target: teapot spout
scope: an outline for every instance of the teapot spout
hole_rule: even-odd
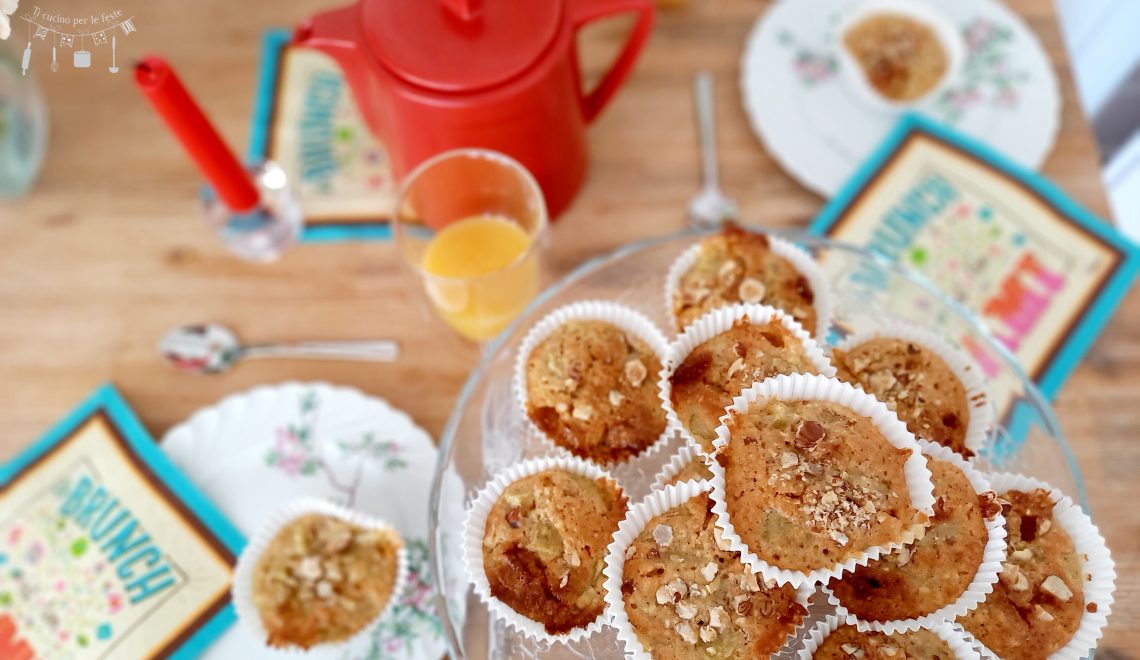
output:
[[[316,49],[330,55],[340,66],[362,116],[374,134],[379,135],[379,102],[372,65],[361,44],[359,6],[355,4],[343,8],[314,15],[298,26],[294,33],[292,41],[294,45]]]

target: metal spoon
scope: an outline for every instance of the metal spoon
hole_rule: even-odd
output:
[[[735,220],[740,216],[736,202],[721,191],[718,182],[718,169],[715,127],[715,112],[713,96],[713,77],[708,71],[701,71],[694,79],[694,94],[701,151],[703,182],[702,189],[689,201],[688,212],[690,222],[695,226],[709,228],[719,227],[727,222]]]
[[[399,357],[399,344],[393,340],[359,341],[330,341],[242,345],[231,330],[219,324],[184,325],[171,331],[160,341],[159,350],[172,365],[180,369],[206,374],[218,373],[228,370],[236,361],[247,358],[282,357],[338,360],[357,360],[381,362],[393,362]]]

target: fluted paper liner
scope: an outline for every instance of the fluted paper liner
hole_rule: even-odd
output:
[[[482,546],[487,516],[502,493],[509,485],[523,478],[551,469],[561,469],[593,479],[606,479],[624,494],[619,483],[606,471],[587,461],[573,456],[566,455],[535,458],[515,465],[500,472],[477,493],[467,511],[463,533],[464,543],[463,552],[468,578],[476,594],[493,616],[503,621],[511,628],[535,641],[555,643],[571,643],[592,635],[609,622],[604,611],[588,625],[557,635],[547,633],[543,624],[520,614],[511,607],[493,596],[484,570]]]
[[[806,400],[829,401],[846,407],[871,420],[890,444],[896,448],[912,450],[903,467],[911,508],[928,518],[933,515],[933,485],[926,461],[915,438],[886,406],[866,393],[836,379],[813,375],[796,374],[777,376],[755,384],[737,397],[722,418],[714,445],[714,454],[727,445],[730,438],[729,426],[733,412],[745,413],[754,403],[775,400],[795,401]],[[724,469],[717,460],[711,460],[708,467],[713,474],[711,496],[715,503],[713,509],[725,540],[754,571],[781,584],[803,585],[823,583],[913,541],[925,532],[926,521],[913,523],[904,529],[899,538],[884,546],[871,546],[861,550],[842,562],[805,572],[781,568],[768,563],[754,553],[737,533],[727,510]]]
[[[598,300],[584,300],[565,305],[551,312],[537,322],[522,340],[517,351],[513,372],[513,386],[523,418],[536,435],[544,440],[559,455],[574,455],[567,449],[557,444],[530,419],[527,408],[528,398],[526,376],[526,364],[532,351],[561,325],[572,320],[592,320],[608,322],[644,341],[657,356],[661,364],[665,366],[668,347],[668,342],[661,330],[646,316],[622,304]],[[672,431],[667,421],[664,429],[658,438],[639,454],[627,460],[604,464],[608,467],[652,456],[661,450],[671,436]],[[655,375],[651,372],[646,375],[647,381]]]
[[[1114,563],[1103,538],[1094,523],[1073,500],[1045,482],[1020,474],[995,472],[986,475],[998,496],[1011,490],[1027,492],[1040,488],[1049,492],[1054,501],[1053,518],[1068,533],[1081,560],[1082,573],[1088,578],[1083,585],[1084,600],[1086,605],[1076,632],[1066,645],[1049,656],[1050,660],[1077,660],[1089,656],[1096,647],[1111,612],[1116,576]],[[963,629],[965,636],[974,642],[983,658],[997,659],[996,655]],[[1096,603],[1097,611],[1093,613],[1087,610],[1088,603]]]
[[[963,634],[948,623],[942,620],[927,628],[948,644],[955,655],[955,660],[975,660],[979,657],[978,653]],[[799,660],[810,660],[828,635],[844,624],[839,616],[832,614],[816,624],[811,630],[804,641],[803,647],[797,652]]]
[[[394,528],[379,519],[325,500],[314,498],[301,498],[290,502],[270,515],[263,525],[247,544],[236,563],[231,591],[235,612],[240,623],[267,649],[280,654],[301,655],[313,652],[347,652],[360,641],[370,638],[375,625],[389,615],[407,587],[408,565],[406,550],[402,538]],[[307,514],[319,514],[338,518],[358,527],[391,532],[401,542],[397,554],[397,575],[388,602],[378,615],[353,635],[342,641],[317,644],[307,649],[298,646],[272,647],[267,644],[268,634],[263,624],[258,610],[253,601],[253,575],[257,562],[281,529],[293,521]]]
[[[630,508],[607,550],[604,572],[605,578],[607,613],[611,622],[624,646],[626,658],[637,660],[652,660],[652,655],[646,651],[630,622],[625,609],[621,587],[623,580],[626,549],[633,543],[651,519],[685,503],[693,498],[711,492],[710,482],[691,480],[652,490],[641,502]],[[814,590],[808,586],[797,590],[797,601],[807,609]],[[793,628],[784,643],[793,638],[802,622]]]
[[[929,628],[942,621],[953,620],[975,609],[994,588],[1007,555],[1005,519],[1000,513],[984,521],[987,537],[981,561],[970,584],[957,599],[924,616],[898,620],[874,621],[864,620],[849,612],[830,588],[825,584],[820,588],[845,624],[855,625],[859,631],[875,630],[888,633],[905,632],[923,628]],[[924,455],[934,459],[952,464],[963,472],[978,495],[993,490],[983,474],[978,471],[958,454],[947,447],[932,442],[919,440]],[[882,560],[887,561],[890,557],[884,556]]]
[[[969,357],[949,344],[943,337],[927,329],[897,321],[880,327],[854,333],[837,344],[831,349],[845,351],[873,339],[882,338],[892,338],[915,343],[926,348],[943,360],[963,385],[969,413],[969,420],[964,438],[965,447],[976,454],[982,449],[990,427],[994,420],[994,407],[988,396],[982,372]],[[852,383],[856,387],[862,388],[858,383]]]
[[[822,342],[827,336],[831,318],[831,295],[829,283],[824,273],[816,261],[804,250],[791,242],[767,233],[762,233],[768,239],[771,252],[788,260],[798,272],[808,280],[813,292],[813,305],[817,319],[816,327],[811,330],[815,338]],[[675,315],[673,301],[682,277],[696,263],[702,243],[698,242],[679,254],[666,273],[664,292],[665,307],[674,329],[678,331],[682,329]]]
[[[807,357],[822,375],[832,378],[837,372],[821,348],[795,319],[782,310],[767,305],[737,304],[712,310],[692,322],[668,347],[667,357],[658,382],[659,397],[670,427],[682,436],[688,445],[701,454],[705,453],[700,443],[682,423],[673,407],[671,379],[674,372],[697,346],[731,329],[736,322],[744,318],[749,320],[750,325],[766,325],[774,318],[798,339]]]
[[[668,481],[672,479],[694,459],[700,460],[703,463],[708,463],[704,459],[703,455],[695,450],[690,446],[686,444],[681,446],[677,453],[659,470],[654,479],[651,490],[659,490],[664,488],[668,485]]]

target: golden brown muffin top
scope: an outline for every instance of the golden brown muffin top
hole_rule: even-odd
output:
[[[710,310],[737,303],[765,304],[782,309],[798,321],[810,335],[815,336],[817,320],[814,304],[815,294],[808,279],[796,269],[789,260],[772,252],[768,238],[762,234],[752,233],[736,227],[729,227],[720,233],[702,239],[696,262],[680,277],[672,303],[678,331]]]
[[[656,442],[665,429],[666,419],[657,394],[657,381],[661,366],[660,359],[646,342],[607,322],[590,320],[572,320],[561,325],[533,349],[526,363],[527,410],[530,418],[553,442],[579,457],[601,463],[619,462],[634,457]]]
[[[932,521],[923,538],[884,557],[856,567],[852,573],[831,581],[829,586],[843,605],[854,615],[866,621],[886,621],[922,617],[956,601],[972,582],[981,563],[988,537],[984,514],[995,515],[1001,510],[992,491],[979,495],[963,471],[949,462],[928,458],[936,499]]]
[[[938,84],[949,66],[947,54],[933,28],[920,21],[903,15],[884,12],[871,15],[854,24],[844,35],[843,44],[862,69],[869,85],[886,98],[897,101],[909,101],[927,94]]]
[[[657,660],[764,657],[778,650],[806,613],[792,587],[765,586],[740,560],[739,553],[722,550],[718,545],[711,500],[703,493],[651,519],[627,550],[622,583],[623,603],[633,629],[644,646]]]
[[[484,527],[483,564],[492,595],[522,615],[543,624],[549,634],[563,634],[575,628],[586,626],[597,618],[604,608],[603,565],[607,547],[626,511],[627,500],[620,488],[605,479],[595,479],[561,469],[549,469],[513,482],[502,492],[489,513]]]
[[[781,323],[774,318],[761,325],[752,325],[746,317],[736,321],[731,328],[697,345],[676,368],[670,377],[672,405],[680,421],[701,444],[705,451],[711,452],[716,429],[726,409],[739,394],[754,383],[775,375],[800,373],[819,374],[801,341]]]
[[[1054,502],[1048,491],[1039,489],[1028,492],[1009,491],[1000,495],[1006,520],[1008,556],[995,589],[978,608],[958,620],[975,637],[998,655],[1009,660],[1044,658],[1067,644],[1078,628],[1085,610],[1096,612],[1096,603],[1085,603],[1083,588],[1086,578],[1081,569],[1081,559],[1071,538],[1053,517]]]
[[[268,636],[267,644],[272,647],[298,647],[306,649],[321,643],[345,641],[372,622],[386,607],[395,590],[398,573],[398,553],[403,543],[393,532],[360,527],[334,516],[313,513],[301,516],[284,525],[275,535],[255,564],[252,574],[252,599]]]
[[[694,480],[698,481],[707,480],[712,478],[712,474],[702,458],[699,456],[694,456],[691,460],[682,467],[665,485],[672,485],[682,483],[686,481]]]
[[[725,472],[727,511],[738,535],[758,557],[779,568],[804,572],[835,565],[872,547],[896,542],[911,525],[925,523],[926,515],[912,508],[904,468],[910,450],[893,447],[871,420],[841,405],[825,401],[769,401],[732,416],[730,441],[717,457]]]
[[[966,432],[970,419],[970,403],[961,380],[942,358],[929,349],[917,343],[889,337],[880,337],[862,343],[845,351],[836,349],[830,355],[839,379],[861,387],[891,408],[915,436],[946,446],[967,459],[974,453],[965,447]]]
[[[870,631],[861,633],[852,625],[842,625],[827,636],[813,655],[813,658],[824,660],[904,660],[908,659],[921,660],[955,660],[956,656],[947,642],[930,630],[920,629],[912,632],[890,634]]]

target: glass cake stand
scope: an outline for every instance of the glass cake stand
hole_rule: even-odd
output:
[[[488,349],[464,386],[442,436],[430,507],[431,565],[443,628],[453,658],[621,658],[622,648],[611,628],[571,645],[537,645],[490,618],[487,609],[469,587],[462,560],[461,531],[466,508],[473,495],[497,472],[524,459],[553,453],[528,427],[511,391],[511,373],[518,346],[530,327],[547,313],[564,304],[588,298],[621,302],[648,315],[671,337],[673,333],[664,299],[664,276],[673,260],[704,233],[693,230],[632,244],[583,264],[538,297]],[[887,321],[907,321],[942,333],[949,342],[973,354],[985,373],[996,420],[976,461],[982,469],[1014,471],[1037,477],[1064,491],[1088,509],[1079,470],[1051,408],[1015,360],[965,308],[942,293],[921,275],[887,261],[866,250],[806,235],[783,235],[812,252],[822,265],[832,286],[832,324],[829,338],[834,340],[852,330]],[[656,473],[682,443],[674,437],[671,448],[646,461],[635,461],[610,469],[626,488],[631,504],[643,499]]]

